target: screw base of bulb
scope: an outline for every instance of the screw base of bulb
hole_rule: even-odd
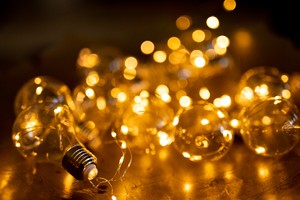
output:
[[[95,156],[85,148],[80,145],[75,145],[68,150],[64,156],[62,160],[62,164],[63,168],[67,170],[72,176],[78,180],[82,180],[86,179],[91,180],[96,177],[98,171],[96,167],[96,162],[97,160]]]

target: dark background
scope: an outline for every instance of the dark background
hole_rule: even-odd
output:
[[[220,19],[220,30],[231,39],[236,30],[245,29],[251,32],[255,38],[253,48],[248,52],[242,52],[235,48],[234,40],[231,41],[231,50],[243,71],[249,68],[261,65],[271,65],[277,67],[285,72],[290,73],[297,71],[299,67],[300,55],[300,43],[298,25],[299,15],[297,11],[296,1],[284,1],[281,5],[281,1],[237,1],[237,8],[231,12],[226,12],[222,6],[223,1],[182,1],[178,0],[170,1],[130,1],[60,0],[29,1],[9,0],[0,0],[0,113],[2,119],[0,123],[1,135],[9,135],[14,117],[13,110],[13,101],[17,91],[25,81],[37,75],[51,75],[63,81],[72,88],[77,84],[78,80],[76,73],[76,59],[80,48],[96,45],[110,45],[117,46],[126,54],[139,56],[139,46],[143,40],[149,39],[156,42],[163,41],[169,37],[178,34],[175,24],[176,18],[185,14],[192,17],[194,26],[202,27],[207,17],[214,15]]]

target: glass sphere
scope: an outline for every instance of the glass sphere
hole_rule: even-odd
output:
[[[240,116],[241,125],[240,130],[241,135],[246,145],[253,151],[257,154],[271,157],[280,156],[288,153],[295,147],[298,142],[299,138],[299,127],[300,123],[299,114],[298,108],[290,101],[279,97],[273,97],[266,100],[256,101],[252,103],[247,107],[242,110]]]
[[[76,109],[78,111],[83,114],[82,118],[85,120],[89,120],[94,122],[97,126],[99,130],[103,130],[104,132],[110,127],[112,123],[118,115],[120,115],[128,103],[131,97],[129,90],[125,85],[120,85],[117,87],[113,87],[107,79],[101,78],[97,72],[91,72],[84,81],[77,85],[73,91],[73,97]]]
[[[146,91],[142,91],[140,95],[135,96],[131,103],[128,107],[120,117],[116,119],[114,123],[112,132],[117,135],[117,137],[126,141],[129,148],[133,149],[133,152],[140,153],[155,154],[157,148],[166,146],[170,145],[173,141],[172,120],[173,122],[174,114],[173,110],[168,105],[168,104],[153,96],[147,96],[149,95]]]
[[[247,71],[242,75],[238,84],[238,89],[236,93],[235,99],[237,104],[241,106],[247,106],[253,101],[259,99],[266,99],[270,97],[281,96],[284,98],[289,99],[291,96],[289,91],[290,87],[288,83],[288,77],[280,72],[277,68],[273,67],[261,66],[260,67],[252,68]]]
[[[30,157],[35,159],[38,161],[55,160],[59,158],[65,148],[71,147],[70,144],[75,142],[75,125],[73,116],[67,106],[63,104],[51,104],[37,103],[30,106],[25,109],[18,114],[13,125],[12,138],[14,142],[15,146],[21,154],[25,157]]]
[[[228,152],[232,145],[234,137],[233,131],[229,124],[229,120],[227,112],[216,107],[213,104],[206,101],[199,101],[184,109],[178,114],[174,121],[175,129],[175,137],[174,144],[176,149],[185,157],[192,161],[209,160],[217,160],[224,156]]]

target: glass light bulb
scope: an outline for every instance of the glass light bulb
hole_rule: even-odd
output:
[[[32,160],[36,163],[45,162],[50,162],[58,164],[68,171],[72,176],[79,180],[87,179],[91,180],[95,178],[98,172],[96,165],[97,158],[80,143],[75,134],[75,126],[73,116],[69,108],[64,104],[54,104],[36,103],[21,111],[16,118],[13,126],[12,135],[12,139],[17,150],[26,158]]]
[[[110,84],[108,80],[100,79],[100,75],[95,72],[87,76],[86,80],[77,85],[73,91],[73,97],[76,109],[77,110],[84,114],[84,120],[92,121],[96,124],[97,128],[103,132],[106,132],[111,125],[111,123],[115,120],[116,116],[121,114],[121,113],[128,103],[131,95],[126,87],[114,87]],[[92,84],[93,77],[96,81]]]
[[[170,145],[173,141],[173,136],[172,125],[171,125],[174,115],[173,109],[168,106],[168,104],[153,96],[144,96],[144,94],[149,94],[145,91],[133,98],[131,105],[129,105],[122,115],[114,122],[112,131],[116,133],[118,138],[124,139],[129,147],[135,152],[140,153],[144,153],[155,154],[157,148],[166,146]]]
[[[270,97],[281,96],[284,98],[289,99],[290,97],[290,87],[288,83],[287,78],[284,78],[284,74],[281,73],[277,68],[273,67],[263,66],[259,66],[261,67],[252,68],[247,71],[242,75],[238,84],[238,89],[235,97],[236,103],[242,107],[247,106],[253,101],[257,99],[266,99]]]
[[[189,107],[182,109],[177,116],[175,122],[175,139],[173,144],[178,151],[186,158],[192,161],[209,160],[217,160],[224,156],[228,152],[232,145],[234,137],[233,129],[230,126],[227,112],[223,110],[219,109],[212,104],[208,102],[204,101],[200,101],[194,103]]]
[[[253,151],[257,154],[270,157],[281,156],[288,153],[295,147],[299,140],[299,127],[300,123],[299,114],[298,108],[290,101],[282,98],[277,97],[273,97],[266,100],[257,101],[253,102],[247,107],[242,110],[240,114],[240,120],[241,124],[240,131],[242,137],[246,145]]]
[[[96,127],[92,127],[90,121],[84,120],[84,112],[76,108],[73,99],[71,91],[67,85],[61,81],[49,76],[37,76],[27,81],[19,90],[15,98],[14,106],[15,114],[18,115],[18,113],[30,106],[39,103],[50,104],[63,104],[67,105],[72,112],[72,114],[78,126],[76,130],[76,133],[83,143],[87,143],[88,142],[97,136],[99,132]]]

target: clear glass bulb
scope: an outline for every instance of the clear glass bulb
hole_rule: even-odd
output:
[[[80,143],[75,134],[75,128],[74,119],[69,107],[64,104],[50,103],[47,104],[43,103],[36,103],[21,111],[16,118],[13,126],[12,135],[12,139],[17,150],[27,159],[32,160],[36,163],[47,162],[55,163],[61,166],[66,170],[74,177],[79,180],[85,180],[83,179],[92,180],[97,176],[98,172],[96,165],[97,158]]]
[[[291,96],[290,87],[288,81],[288,76],[281,73],[278,69],[274,67],[260,66],[261,67],[252,68],[247,71],[242,75],[238,84],[238,89],[236,93],[235,99],[236,103],[242,107],[247,106],[253,101],[260,99],[266,99],[270,97],[281,96],[284,98],[289,99]]]
[[[192,161],[209,160],[217,160],[224,156],[228,152],[232,145],[234,137],[233,129],[230,127],[228,115],[226,111],[219,109],[212,104],[208,102],[204,101],[200,101],[194,103],[190,106],[181,110],[178,114],[173,123],[175,126],[175,139],[173,144],[178,151],[186,158]]]
[[[107,79],[96,72],[92,70],[87,76],[84,81],[77,85],[73,91],[73,97],[76,109],[77,110],[84,114],[84,119],[89,121],[93,121],[102,132],[106,132],[111,125],[111,123],[115,120],[116,116],[121,115],[122,111],[126,106],[130,98],[130,93],[126,87],[118,86],[120,87],[113,87],[108,79]]]
[[[113,125],[112,132],[117,135],[118,138],[125,140],[127,144],[134,152],[139,153],[155,154],[157,148],[162,147],[168,146],[173,142],[173,138],[172,123],[174,116],[174,111],[164,102],[154,96],[149,95],[149,93],[143,90],[140,95],[138,95],[133,99],[131,104],[127,108],[121,116],[117,118]]]
[[[298,108],[291,101],[278,97],[273,97],[266,100],[257,101],[253,102],[247,107],[242,110],[240,114],[240,123],[241,121],[240,132],[242,137],[245,143],[251,150],[260,155],[272,157],[281,156],[288,153],[295,147],[299,140],[299,127],[300,123],[299,114]]]
[[[76,109],[73,99],[71,91],[68,86],[64,83],[52,77],[48,76],[37,76],[27,81],[19,90],[15,98],[14,106],[15,114],[17,115],[23,110],[30,106],[38,103],[51,104],[64,104],[68,106],[72,113],[77,124],[76,132],[78,136],[83,143],[86,143],[96,137],[99,133],[92,121],[84,120],[85,113],[80,111],[82,110]]]

